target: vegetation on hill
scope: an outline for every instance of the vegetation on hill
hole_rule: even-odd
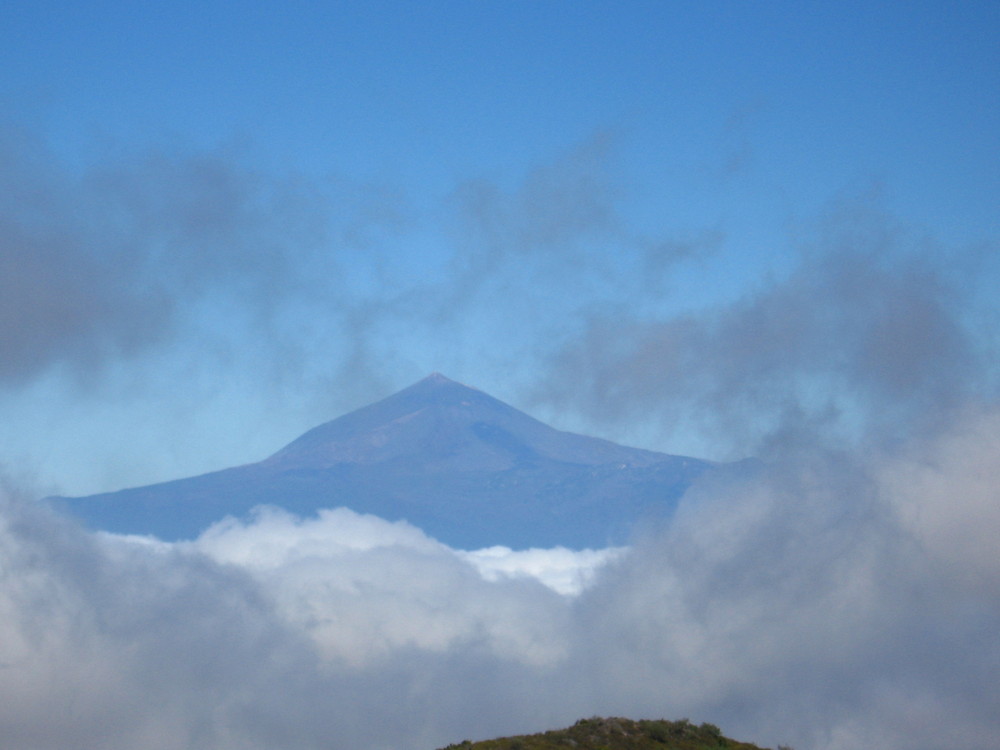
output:
[[[593,718],[581,720],[569,728],[536,734],[495,739],[477,742],[465,741],[440,750],[568,750],[660,750],[762,750],[757,746],[724,737],[717,726],[706,723],[697,726],[686,719],[678,721],[656,720],[633,720],[622,718]]]

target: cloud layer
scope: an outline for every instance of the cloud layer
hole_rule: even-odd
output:
[[[309,520],[266,509],[249,522],[219,523],[194,542],[179,544],[91,535],[6,492],[0,528],[1,692],[0,722],[11,748],[149,748],[433,748],[468,737],[540,730],[595,714],[682,717],[717,723],[729,733],[766,744],[837,750],[873,744],[886,748],[982,748],[1000,732],[1000,704],[992,687],[1000,661],[1000,564],[989,549],[1000,529],[996,489],[1000,484],[1000,411],[991,407],[962,413],[939,432],[860,459],[816,451],[793,462],[777,462],[748,477],[699,486],[686,498],[673,522],[610,556],[595,570],[594,554],[555,550],[506,556],[506,576],[428,538],[417,529],[338,509]],[[542,582],[549,573],[574,569],[590,577],[578,594],[561,594]],[[477,555],[501,560],[502,550]]]

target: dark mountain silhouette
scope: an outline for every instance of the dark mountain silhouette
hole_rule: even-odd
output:
[[[405,519],[447,544],[467,549],[501,544],[517,548],[536,546],[600,547],[626,541],[635,522],[671,513],[676,501],[696,477],[714,465],[709,462],[620,446],[608,441],[558,431],[479,391],[435,374],[396,394],[312,429],[262,462],[188,478],[115,492],[59,501],[94,527],[121,533],[153,534],[165,539],[193,538],[208,525],[228,515],[242,517],[254,506],[269,503],[306,516],[320,508],[343,506],[391,520]]]

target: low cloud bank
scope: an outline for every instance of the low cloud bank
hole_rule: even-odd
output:
[[[558,560],[555,567],[544,558],[561,556],[559,551],[537,551],[536,575],[517,574],[522,567],[515,558],[508,563],[511,576],[487,582],[466,554],[454,552],[406,523],[392,523],[341,508],[321,511],[315,520],[301,520],[279,509],[261,509],[249,525],[231,520],[212,526],[194,544],[182,546],[248,572],[271,594],[281,617],[309,634],[326,659],[357,668],[410,648],[440,654],[472,647],[498,658],[526,664],[553,664],[565,657],[565,644],[560,641],[567,611],[553,590],[541,583],[553,567],[558,575],[574,561]]]
[[[0,510],[0,725],[11,748],[318,748],[433,748],[469,737],[542,730],[594,714],[683,717],[720,724],[728,733],[766,744],[832,750],[867,747],[982,749],[1000,735],[1000,702],[993,687],[1000,662],[1000,561],[989,550],[1000,533],[1000,408],[982,404],[960,412],[937,432],[859,457],[821,450],[769,465],[751,478],[702,483],[686,497],[672,523],[638,538],[629,550],[581,553],[561,550],[463,552],[449,549],[412,527],[337,509],[306,520],[266,508],[247,523],[221,522],[193,542],[175,545],[87,533],[6,491]],[[575,575],[575,593],[559,589]]]

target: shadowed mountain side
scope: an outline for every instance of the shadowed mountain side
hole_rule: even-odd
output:
[[[501,544],[517,548],[537,546],[600,547],[624,542],[636,521],[667,515],[691,482],[713,464],[700,460],[623,447],[610,442],[558,431],[475,389],[435,374],[392,396],[317,427],[261,462],[185,479],[81,498],[59,500],[93,527],[123,533],[153,534],[165,539],[191,538],[225,515],[243,516],[257,504],[275,505],[306,516],[320,508],[342,506],[391,520],[405,519],[451,547],[474,548]]]

